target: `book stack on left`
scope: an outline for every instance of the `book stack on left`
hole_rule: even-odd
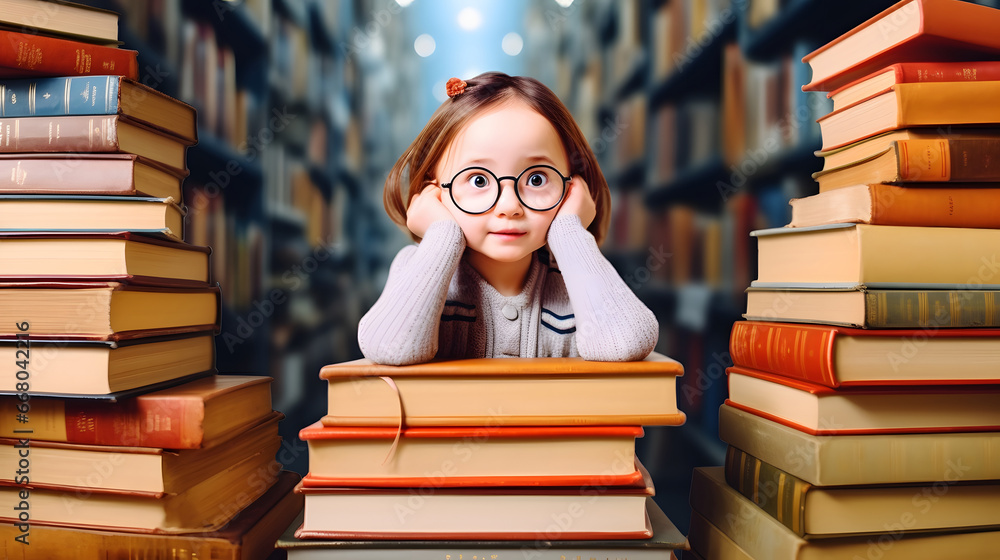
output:
[[[3,558],[266,558],[282,529],[301,507],[301,498],[290,492],[299,476],[281,472],[274,456],[281,444],[267,377],[215,373],[215,336],[219,329],[221,295],[209,274],[210,249],[184,243],[182,185],[187,174],[186,149],[197,141],[197,119],[193,107],[141,84],[134,52],[117,48],[118,14],[69,3],[38,0],[5,0],[0,3],[0,239],[0,352],[6,373],[0,377],[0,519]]]
[[[691,490],[692,519],[689,540],[702,558],[833,559],[850,558],[915,559],[996,557],[1000,535],[1000,345],[1000,192],[995,164],[1000,154],[1000,136],[990,128],[1000,122],[997,110],[1000,10],[955,0],[904,0],[803,59],[813,67],[813,81],[804,88],[860,98],[820,119],[824,146],[856,151],[877,143],[892,172],[865,162],[816,174],[821,194],[792,202],[791,227],[758,231],[758,276],[748,291],[746,320],[734,324],[730,340],[729,398],[720,409],[720,437],[729,445],[725,467],[696,469]],[[932,184],[921,180],[921,173],[938,177]],[[875,90],[855,92],[866,84]]]
[[[299,433],[309,446],[309,472],[298,487],[305,499],[303,519],[292,525],[277,546],[287,549],[289,560],[344,558],[416,559],[463,558],[502,559],[620,558],[671,559],[674,550],[685,546],[683,537],[653,500],[653,481],[636,458],[634,441],[643,434],[642,425],[678,425],[685,417],[676,407],[676,377],[682,374],[680,363],[655,353],[642,362],[588,362],[578,358],[507,358],[434,362],[407,366],[385,366],[362,360],[323,367],[320,377],[328,381],[328,414]]]

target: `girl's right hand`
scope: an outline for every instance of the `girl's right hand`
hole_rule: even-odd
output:
[[[408,229],[419,238],[423,238],[430,225],[436,221],[447,220],[455,221],[451,213],[445,206],[441,199],[442,189],[438,185],[431,183],[426,185],[422,191],[411,200],[406,212],[407,219],[406,224]]]

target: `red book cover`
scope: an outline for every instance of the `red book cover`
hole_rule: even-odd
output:
[[[958,0],[902,0],[801,59],[810,65],[813,73],[811,81],[803,87],[803,91],[831,91],[895,62],[922,61],[995,60],[1000,52],[1000,10]]]
[[[1000,80],[1000,60],[985,60],[987,61],[937,62],[930,61],[912,62],[903,62],[892,64],[883,69],[861,77],[826,94],[828,98],[833,98],[845,90],[884,74],[892,74],[892,83],[975,81],[993,81]]]
[[[0,29],[0,76],[7,78],[89,75],[119,75],[132,79],[138,79],[137,51],[104,46],[84,42],[33,34],[18,33],[13,31]]]
[[[839,372],[837,344],[843,337],[863,337],[870,340],[885,339],[890,345],[886,351],[898,353],[900,368],[905,368],[909,362],[907,356],[935,339],[972,339],[997,338],[996,346],[1000,351],[1000,329],[859,329],[839,326],[755,321],[739,321],[734,323],[731,333],[729,350],[734,364],[778,375],[785,378],[801,380],[828,387],[878,385],[945,385],[994,383],[1000,380],[1000,368],[992,379],[956,378],[955,373],[942,370],[936,379],[918,378],[908,379],[904,376],[892,379],[854,379],[845,382]],[[894,362],[893,354],[885,354],[890,368]],[[896,340],[900,341],[899,345],[892,344]]]

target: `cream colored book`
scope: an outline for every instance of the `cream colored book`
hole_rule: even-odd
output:
[[[677,425],[684,422],[684,414],[677,409],[676,378],[684,372],[679,362],[654,353],[641,362],[592,362],[577,358],[506,358],[433,362],[408,366],[385,366],[362,360],[325,366],[319,376],[328,381],[328,413],[322,419],[323,425],[368,426],[478,426],[557,425]]]
[[[174,200],[145,197],[84,195],[71,196],[19,195],[0,195],[0,232],[57,232],[110,233],[126,231],[160,236],[173,241],[183,241],[184,210]]]
[[[721,405],[719,413],[719,435],[723,441],[810,483],[821,486],[908,483],[926,483],[961,474],[962,481],[1000,480],[1000,432],[921,433],[909,434],[879,434],[815,436],[728,405]]]
[[[31,460],[29,481],[36,486],[57,486],[78,488],[83,493],[99,490],[160,494],[164,493],[177,494],[209,478],[227,466],[255,457],[261,467],[267,466],[281,444],[278,428],[279,413],[273,413],[269,419],[233,437],[225,443],[208,448],[173,451],[155,448],[87,445],[10,439],[0,438],[0,481],[17,484],[20,478],[16,475],[21,454],[28,448]]]
[[[758,278],[750,284],[754,287],[815,287],[848,288],[862,285],[872,288],[983,289],[997,289],[1000,285],[1000,229],[884,226],[861,224],[840,224],[836,225],[796,228],[775,228],[751,232],[758,240]]]
[[[881,560],[910,560],[947,558],[951,560],[979,560],[995,556],[997,544],[1000,540],[1000,531],[976,531],[952,533],[905,533],[905,524],[910,518],[897,510],[897,517],[882,532],[808,540],[800,537],[726,484],[721,467],[699,467],[694,470],[691,491],[691,504],[695,512],[704,517],[705,523],[693,516],[690,529],[692,545],[708,560],[718,558],[740,558],[740,555],[726,556],[707,554],[705,548],[715,547],[733,549],[721,537],[727,537],[751,558],[773,560],[839,560],[877,557]],[[860,514],[856,510],[847,514],[852,516]]]

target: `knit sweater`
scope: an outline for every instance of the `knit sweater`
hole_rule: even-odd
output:
[[[404,365],[443,359],[498,357],[578,357],[598,361],[630,361],[643,359],[654,349],[659,334],[655,316],[633,293],[601,253],[592,235],[582,225],[577,215],[554,218],[546,237],[551,256],[544,249],[534,252],[523,290],[515,296],[503,296],[464,259],[465,239],[459,225],[451,220],[432,223],[420,244],[404,247],[393,260],[382,295],[359,322],[359,344],[364,356],[379,364]]]

